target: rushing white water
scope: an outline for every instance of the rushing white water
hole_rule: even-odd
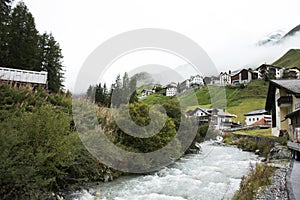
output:
[[[242,176],[248,174],[250,163],[254,164],[257,158],[251,153],[245,152],[233,147],[228,147],[212,145],[210,141],[201,144],[202,149],[202,153],[185,156],[184,158],[168,167],[150,175],[131,176],[119,178],[116,180],[108,183],[104,183],[89,189],[89,193],[85,190],[73,195],[72,198],[82,200],[91,199],[114,200],[196,200],[231,199],[234,193],[239,187]]]

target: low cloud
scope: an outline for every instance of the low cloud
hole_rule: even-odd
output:
[[[293,36],[286,38],[280,42],[273,45],[268,45],[260,46],[255,43],[252,45],[241,44],[237,43],[238,44],[229,45],[226,47],[220,48],[210,54],[217,67],[219,71],[228,71],[229,69],[233,70],[242,68],[247,67],[256,68],[260,65],[264,63],[271,64],[285,54],[288,50],[293,49],[300,49],[300,31]]]

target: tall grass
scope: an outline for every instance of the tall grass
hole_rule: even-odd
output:
[[[268,164],[256,164],[255,168],[251,163],[250,166],[250,172],[248,176],[244,176],[240,184],[240,188],[235,194],[233,198],[233,200],[251,200],[255,199],[256,194],[259,188],[263,186],[265,186],[271,184],[271,180],[270,179],[271,175],[275,172],[276,168],[266,165]]]

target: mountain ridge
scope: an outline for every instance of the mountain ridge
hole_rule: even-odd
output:
[[[300,69],[300,49],[291,49],[288,51],[281,57],[272,64],[279,67],[281,67],[289,69],[295,67],[299,69]]]

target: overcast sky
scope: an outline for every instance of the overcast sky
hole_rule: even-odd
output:
[[[95,48],[108,39],[123,32],[141,28],[159,28],[172,30],[180,33],[195,41],[206,51],[220,71],[239,68],[248,64],[254,65],[266,62],[272,62],[290,48],[298,48],[298,44],[294,43],[278,48],[259,48],[254,45],[269,33],[279,30],[288,31],[300,23],[300,0],[230,0],[208,0],[204,1],[196,0],[113,0],[106,1],[96,0],[75,1],[59,0],[24,0],[30,11],[34,15],[39,32],[51,32],[60,44],[63,52],[66,69],[66,88],[72,90],[78,72],[85,60]]]

